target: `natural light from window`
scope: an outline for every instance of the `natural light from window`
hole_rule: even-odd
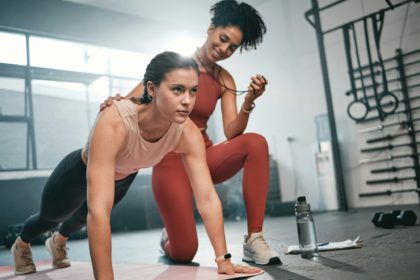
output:
[[[26,39],[24,35],[5,32],[0,32],[0,63],[5,63],[22,65],[26,65],[27,61],[26,60]]]

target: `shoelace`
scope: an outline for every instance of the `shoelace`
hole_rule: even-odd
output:
[[[259,246],[264,247],[266,248],[264,249],[268,249],[270,248],[266,241],[262,235],[258,236],[254,239],[253,243],[254,242],[256,242]]]
[[[21,252],[21,256],[25,263],[25,265],[28,265],[33,263],[32,259],[32,255],[30,251],[28,250],[26,250]]]
[[[62,255],[63,255],[64,258],[67,258],[67,254],[70,249],[68,249],[70,248],[64,245],[60,246],[59,245],[56,247],[58,252]]]

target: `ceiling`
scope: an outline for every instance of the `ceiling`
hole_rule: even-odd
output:
[[[175,24],[179,26],[190,26],[193,30],[198,27],[203,33],[202,24],[208,25],[210,19],[209,10],[211,6],[219,1],[216,0],[151,0],[82,0],[61,0],[67,2],[71,2],[95,7],[114,11],[148,19],[151,19],[171,24]],[[247,0],[245,2],[257,8],[264,3],[272,0]]]
[[[130,17],[138,17],[140,21],[144,22],[146,27],[142,29],[143,38],[147,38],[146,42],[154,42],[151,44],[145,44],[143,47],[144,51],[149,51],[154,53],[158,50],[165,50],[169,49],[184,54],[193,52],[203,41],[207,35],[206,31],[210,23],[210,7],[220,0],[59,0],[65,2],[71,2],[75,4],[85,5],[97,8],[108,10],[119,13],[119,17],[126,15]],[[246,0],[245,2],[259,10],[259,6],[274,0]],[[123,32],[127,32],[131,28],[126,28]],[[236,1],[241,2],[241,0]]]

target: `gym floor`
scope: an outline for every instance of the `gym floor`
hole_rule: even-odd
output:
[[[294,216],[276,217],[267,217],[265,221],[265,237],[272,247],[281,254],[283,265],[261,266],[266,273],[250,279],[260,280],[277,279],[397,279],[419,279],[420,271],[420,221],[415,226],[405,227],[399,227],[392,229],[376,228],[370,221],[374,213],[378,211],[391,211],[395,209],[413,209],[418,217],[420,213],[420,205],[399,206],[351,210],[347,212],[337,212],[315,213],[314,216],[318,238],[318,242],[324,242],[343,241],[349,239],[355,239],[358,235],[363,242],[363,248],[326,252],[322,252],[318,260],[309,260],[303,259],[298,255],[284,255],[283,251],[286,247],[297,243],[297,234]],[[114,263],[173,264],[159,251],[160,229],[122,233],[113,233],[113,259]],[[246,229],[246,222],[242,220],[237,222],[227,221],[225,225],[229,251],[232,252],[234,263],[241,263],[242,249],[241,243]],[[202,223],[197,226],[200,245],[197,255],[190,265],[213,266],[213,253]],[[89,255],[87,239],[70,241],[68,245],[70,249],[69,254],[73,261],[89,261]],[[9,249],[2,247],[0,251],[0,270],[8,269],[12,263]],[[50,257],[43,245],[33,246],[33,254],[36,262],[44,262]]]

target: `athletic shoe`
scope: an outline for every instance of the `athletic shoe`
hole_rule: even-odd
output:
[[[58,268],[63,268],[68,267],[72,264],[70,264],[70,260],[68,259],[67,254],[68,249],[64,243],[64,245],[60,245],[55,242],[53,236],[54,238],[54,235],[50,237],[45,241],[45,244],[48,250],[52,257],[52,264],[53,268],[57,269]]]
[[[282,264],[281,260],[276,252],[270,248],[263,236],[262,231],[257,233],[252,233],[249,237],[246,235],[244,236],[243,251],[243,261],[252,262],[261,265]]]
[[[160,244],[161,250],[162,248],[162,253],[165,254],[165,248],[164,250],[165,245],[168,240],[168,235],[165,227],[163,227],[162,230]]]
[[[12,245],[11,250],[12,254],[14,258],[14,263],[15,269],[14,271],[15,275],[18,275],[34,273],[36,272],[36,268],[32,258],[32,253],[30,247],[26,249],[18,248],[16,242]]]

